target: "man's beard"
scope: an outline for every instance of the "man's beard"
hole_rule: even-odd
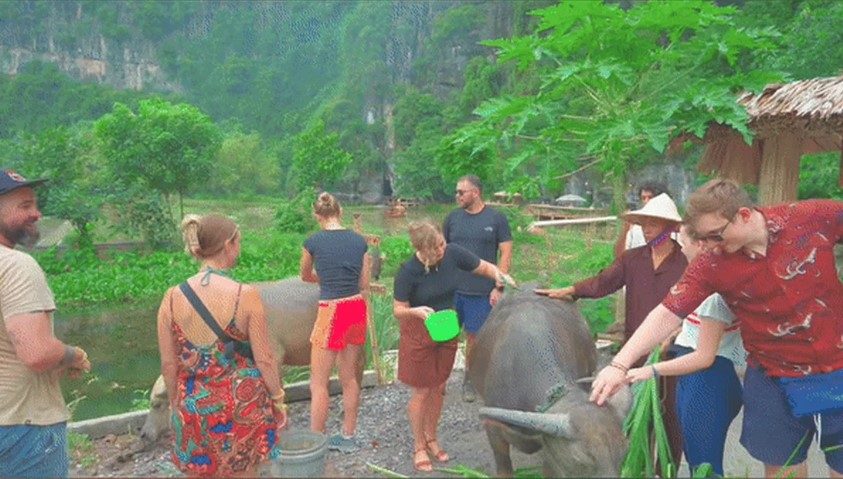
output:
[[[35,224],[26,224],[16,228],[13,228],[0,221],[0,233],[14,244],[19,244],[25,247],[30,248],[36,245],[40,237],[40,232]]]

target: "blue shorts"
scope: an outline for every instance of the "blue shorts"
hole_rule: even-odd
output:
[[[48,478],[66,478],[68,474],[68,460],[66,422],[54,425],[44,426],[28,425],[0,426],[0,477]]]
[[[826,462],[830,468],[838,473],[843,473],[843,417],[843,413],[821,414],[817,420],[819,428],[815,422],[816,416],[797,417],[793,415],[783,391],[778,383],[765,375],[761,369],[747,366],[744,383],[744,413],[741,443],[754,458],[772,466],[784,466],[793,453],[790,465],[799,465],[807,459],[807,452],[815,434],[820,431],[819,447],[825,451]]]
[[[461,327],[468,333],[475,336],[479,331],[492,309],[490,302],[490,295],[468,295],[457,292],[455,295],[455,307]]]

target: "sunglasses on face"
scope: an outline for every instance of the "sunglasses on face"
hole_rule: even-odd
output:
[[[462,196],[470,192],[472,190],[461,190],[457,189],[455,193],[456,193],[457,196]]]
[[[704,235],[696,235],[695,238],[696,240],[707,243],[710,242],[716,243],[720,243],[724,241],[723,235],[728,227],[732,222],[730,219],[723,227]]]

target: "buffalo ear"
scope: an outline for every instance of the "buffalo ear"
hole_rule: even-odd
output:
[[[159,399],[164,401],[168,400],[167,396],[167,392],[166,385],[164,381],[163,375],[159,375],[154,384],[150,392],[150,399],[152,400]]]

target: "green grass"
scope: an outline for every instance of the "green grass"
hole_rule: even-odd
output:
[[[97,463],[98,457],[94,443],[87,435],[73,432],[68,432],[68,446],[72,460],[82,467],[87,469]]]

